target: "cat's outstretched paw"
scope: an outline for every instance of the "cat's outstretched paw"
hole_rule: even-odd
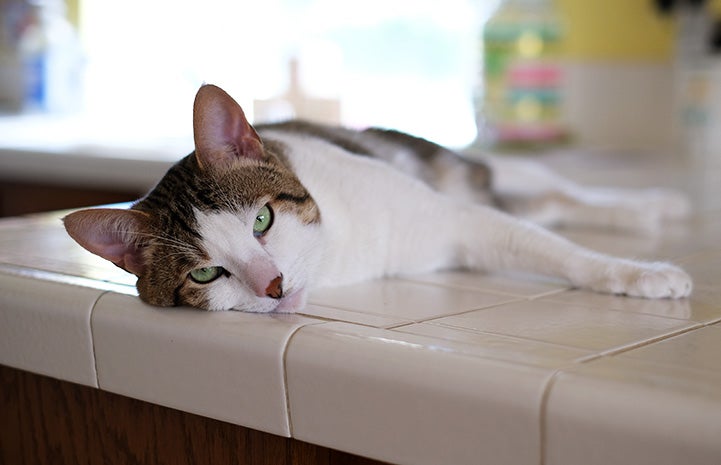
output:
[[[690,276],[683,270],[675,266],[664,263],[656,263],[648,266],[648,269],[641,271],[631,283],[626,293],[632,296],[651,298],[683,298],[689,296],[692,290],[692,281]]]
[[[687,297],[692,293],[692,278],[683,269],[667,263],[638,263],[634,262],[623,266],[614,272],[615,277],[607,281],[596,290],[636,297],[657,299],[666,298],[676,299]]]

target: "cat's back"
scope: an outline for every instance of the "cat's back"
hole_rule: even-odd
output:
[[[479,203],[491,203],[491,172],[487,165],[479,161],[466,159],[455,152],[428,140],[398,131],[373,127],[362,130],[322,124],[301,120],[292,120],[280,123],[256,125],[256,128],[263,139],[267,136],[271,139],[280,136],[291,141],[292,147],[285,148],[302,152],[304,147],[314,146],[314,154],[331,154],[336,155],[340,152],[348,156],[369,158],[384,162],[389,166],[421,181],[438,191]]]

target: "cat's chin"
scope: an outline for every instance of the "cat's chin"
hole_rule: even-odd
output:
[[[252,313],[294,313],[304,308],[307,300],[307,291],[304,289],[299,289],[290,292],[280,299],[274,300],[267,299],[260,305],[248,308],[239,306],[237,307],[231,308],[231,310],[242,311]]]
[[[305,289],[300,289],[290,293],[281,299],[273,312],[278,313],[294,313],[304,308],[307,300],[307,293]]]

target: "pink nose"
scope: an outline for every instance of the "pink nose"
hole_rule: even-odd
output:
[[[277,299],[283,297],[283,275],[273,263],[265,257],[257,256],[248,261],[241,273],[241,277],[256,297],[269,297]]]
[[[283,278],[282,274],[275,278],[270,282],[265,290],[266,296],[276,299],[280,299],[283,295],[283,290],[282,286]]]

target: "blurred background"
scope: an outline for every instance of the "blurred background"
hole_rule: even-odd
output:
[[[237,99],[255,122],[279,120],[294,116],[358,127],[373,125],[397,128],[455,148],[532,150],[557,147],[674,153],[711,152],[717,144],[721,95],[720,39],[717,28],[721,1],[623,0],[367,0],[361,3],[332,0],[206,0],[202,2],[175,0],[0,0],[0,167],[7,150],[85,147],[155,150],[154,155],[180,149],[175,158],[192,150],[191,111],[195,91],[204,82],[219,84]]]

